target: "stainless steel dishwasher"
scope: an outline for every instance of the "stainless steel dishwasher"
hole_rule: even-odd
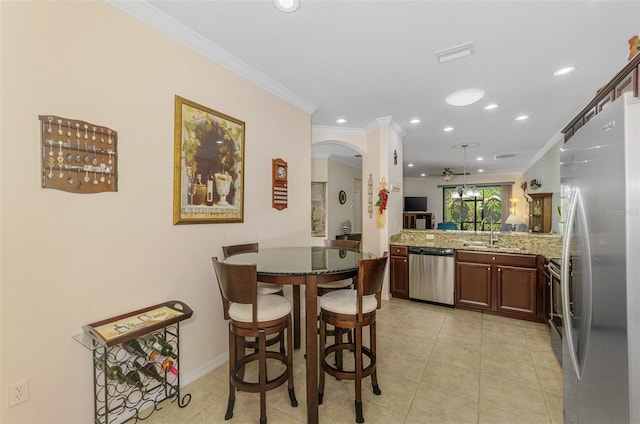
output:
[[[446,248],[420,247],[409,247],[409,299],[416,300],[452,306],[454,305],[454,249]]]

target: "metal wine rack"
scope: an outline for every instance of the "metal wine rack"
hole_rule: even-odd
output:
[[[118,151],[117,147],[118,137],[117,131],[106,127],[79,120],[50,115],[39,115],[41,129],[42,187],[56,189],[74,193],[87,193],[114,192],[118,191]]]
[[[169,398],[177,402],[180,409],[190,404],[191,394],[180,395],[180,376],[161,369],[160,364],[155,365],[160,381],[139,371],[134,362],[143,366],[153,362],[123,348],[123,344],[138,339],[143,339],[153,334],[160,336],[170,344],[175,355],[174,366],[179,369],[179,322],[190,317],[193,312],[187,305],[178,301],[171,301],[84,326],[84,334],[73,337],[93,352],[93,373],[95,424],[117,424],[144,420],[161,408],[161,403]],[[140,383],[138,386],[109,377],[109,370],[113,367],[119,367],[125,375],[131,372],[136,373]],[[144,341],[139,341],[148,356],[153,351],[145,347]]]

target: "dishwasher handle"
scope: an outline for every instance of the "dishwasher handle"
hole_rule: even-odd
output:
[[[423,247],[414,247],[410,246],[408,249],[409,254],[419,255],[440,256],[453,256],[455,251],[451,248],[445,248]]]

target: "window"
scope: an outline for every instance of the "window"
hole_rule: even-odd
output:
[[[503,203],[502,200],[505,186],[496,185],[494,186],[476,187],[479,195],[476,197],[454,199],[450,196],[455,192],[455,187],[443,187],[443,212],[444,222],[451,222],[455,223],[458,230],[469,231],[489,231],[492,226],[494,231],[500,231],[502,224]],[[504,205],[508,208],[508,202]]]

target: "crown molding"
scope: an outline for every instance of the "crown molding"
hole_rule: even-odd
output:
[[[366,127],[365,130],[367,134],[379,128],[388,127],[398,134],[402,137],[406,137],[407,133],[396,121],[394,121],[392,116],[377,118]]]
[[[313,114],[318,107],[281,84],[255,69],[240,59],[204,37],[154,7],[145,0],[130,1],[124,0],[107,0],[108,3],[166,35],[176,40],[184,45],[252,83],[309,114]]]
[[[340,135],[345,135],[366,136],[367,134],[364,129],[360,128],[344,127],[324,126],[320,125],[312,125],[312,133],[317,134]]]

